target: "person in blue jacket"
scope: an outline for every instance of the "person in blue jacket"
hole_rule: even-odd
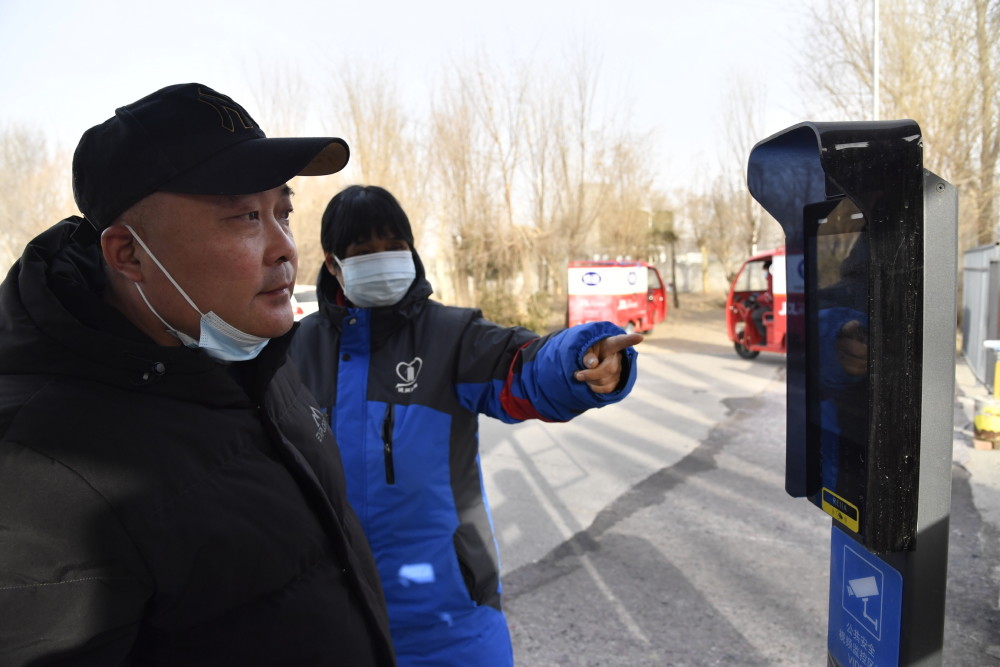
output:
[[[816,320],[818,375],[817,389],[821,471],[823,487],[837,492],[851,502],[861,506],[867,481],[858,472],[863,469],[867,456],[869,400],[865,382],[868,374],[868,243],[866,234],[860,233],[841,263],[827,270],[839,272],[837,281],[818,290],[816,295],[818,310]]]
[[[400,665],[512,665],[514,653],[502,607],[498,554],[480,468],[478,441],[478,414],[484,414],[512,424],[529,418],[562,423],[591,408],[618,402],[628,394],[636,379],[636,345],[644,339],[608,322],[582,324],[541,337],[522,327],[502,327],[485,319],[479,309],[445,306],[433,300],[407,216],[396,199],[382,187],[355,185],[333,196],[322,218],[321,240],[326,260],[318,279],[319,312],[304,318],[293,339],[289,353],[326,414],[315,416],[330,426],[340,444],[349,497],[371,545],[387,599],[391,633]]]

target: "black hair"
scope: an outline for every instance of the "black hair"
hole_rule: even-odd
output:
[[[379,186],[352,185],[335,195],[329,203],[322,217],[321,232],[321,244],[324,252],[331,252],[340,259],[352,243],[363,243],[375,236],[383,238],[405,240],[413,249],[414,243],[413,234],[407,215],[393,195]]]

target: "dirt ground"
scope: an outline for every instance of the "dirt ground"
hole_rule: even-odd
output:
[[[725,339],[725,295],[714,293],[683,293],[678,295],[679,307],[674,308],[673,295],[668,296],[669,301],[666,321],[656,329],[664,328],[669,336],[698,339],[713,331],[717,330]]]
[[[732,351],[732,344],[727,337],[725,321],[725,295],[716,293],[682,293],[678,295],[680,306],[674,308],[673,295],[669,296],[668,310],[666,321],[656,326],[653,332],[647,335],[645,344],[652,345],[676,352],[692,352],[714,354],[726,354]]]
[[[674,306],[673,295],[668,295],[668,308],[666,320],[656,326],[653,332],[646,334],[645,344],[651,344],[677,352],[715,352],[714,347],[725,347],[732,352],[732,344],[727,337],[725,325],[725,311],[726,295],[722,293],[697,293],[682,293],[678,295],[679,307]],[[565,311],[555,315],[547,331],[554,331],[564,327]]]

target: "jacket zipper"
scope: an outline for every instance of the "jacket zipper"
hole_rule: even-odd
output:
[[[395,483],[395,478],[393,456],[393,445],[392,438],[394,422],[394,404],[387,404],[386,409],[385,418],[383,423],[382,434],[384,452],[386,483],[391,485]]]

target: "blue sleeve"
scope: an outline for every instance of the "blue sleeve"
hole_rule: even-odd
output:
[[[855,376],[849,375],[841,366],[837,357],[836,346],[837,337],[842,328],[849,322],[858,320],[864,328],[868,327],[867,315],[859,311],[844,307],[836,307],[821,310],[819,314],[819,352],[821,393],[825,399],[837,394],[859,383],[865,376],[861,375]]]
[[[441,312],[451,320],[450,326],[462,328],[454,355],[457,363],[455,381],[456,395],[462,407],[475,414],[484,414],[511,423],[524,420],[510,415],[503,409],[502,398],[507,380],[523,349],[540,340],[536,333],[521,327],[504,327],[485,319],[478,310],[447,307]]]
[[[511,423],[532,419],[551,421],[566,421],[587,410],[620,401],[631,391],[636,379],[636,351],[629,347],[622,353],[622,379],[615,391],[607,394],[594,393],[585,383],[573,379],[574,372],[584,369],[583,358],[590,346],[607,337],[624,333],[621,328],[609,322],[587,323],[540,337],[520,327],[504,328],[478,317],[467,326],[461,338],[459,375],[456,388],[459,401],[466,409]]]
[[[605,338],[625,333],[621,328],[609,322],[597,322],[584,324],[560,331],[537,342],[534,347],[530,346],[523,351],[520,367],[515,367],[509,386],[513,398],[527,400],[542,419],[550,421],[566,421],[588,409],[616,403],[628,395],[635,383],[637,375],[637,353],[633,347],[625,348],[622,357],[622,379],[615,391],[605,394],[594,393],[586,384],[575,379],[574,372],[584,369],[583,358],[590,346]]]

